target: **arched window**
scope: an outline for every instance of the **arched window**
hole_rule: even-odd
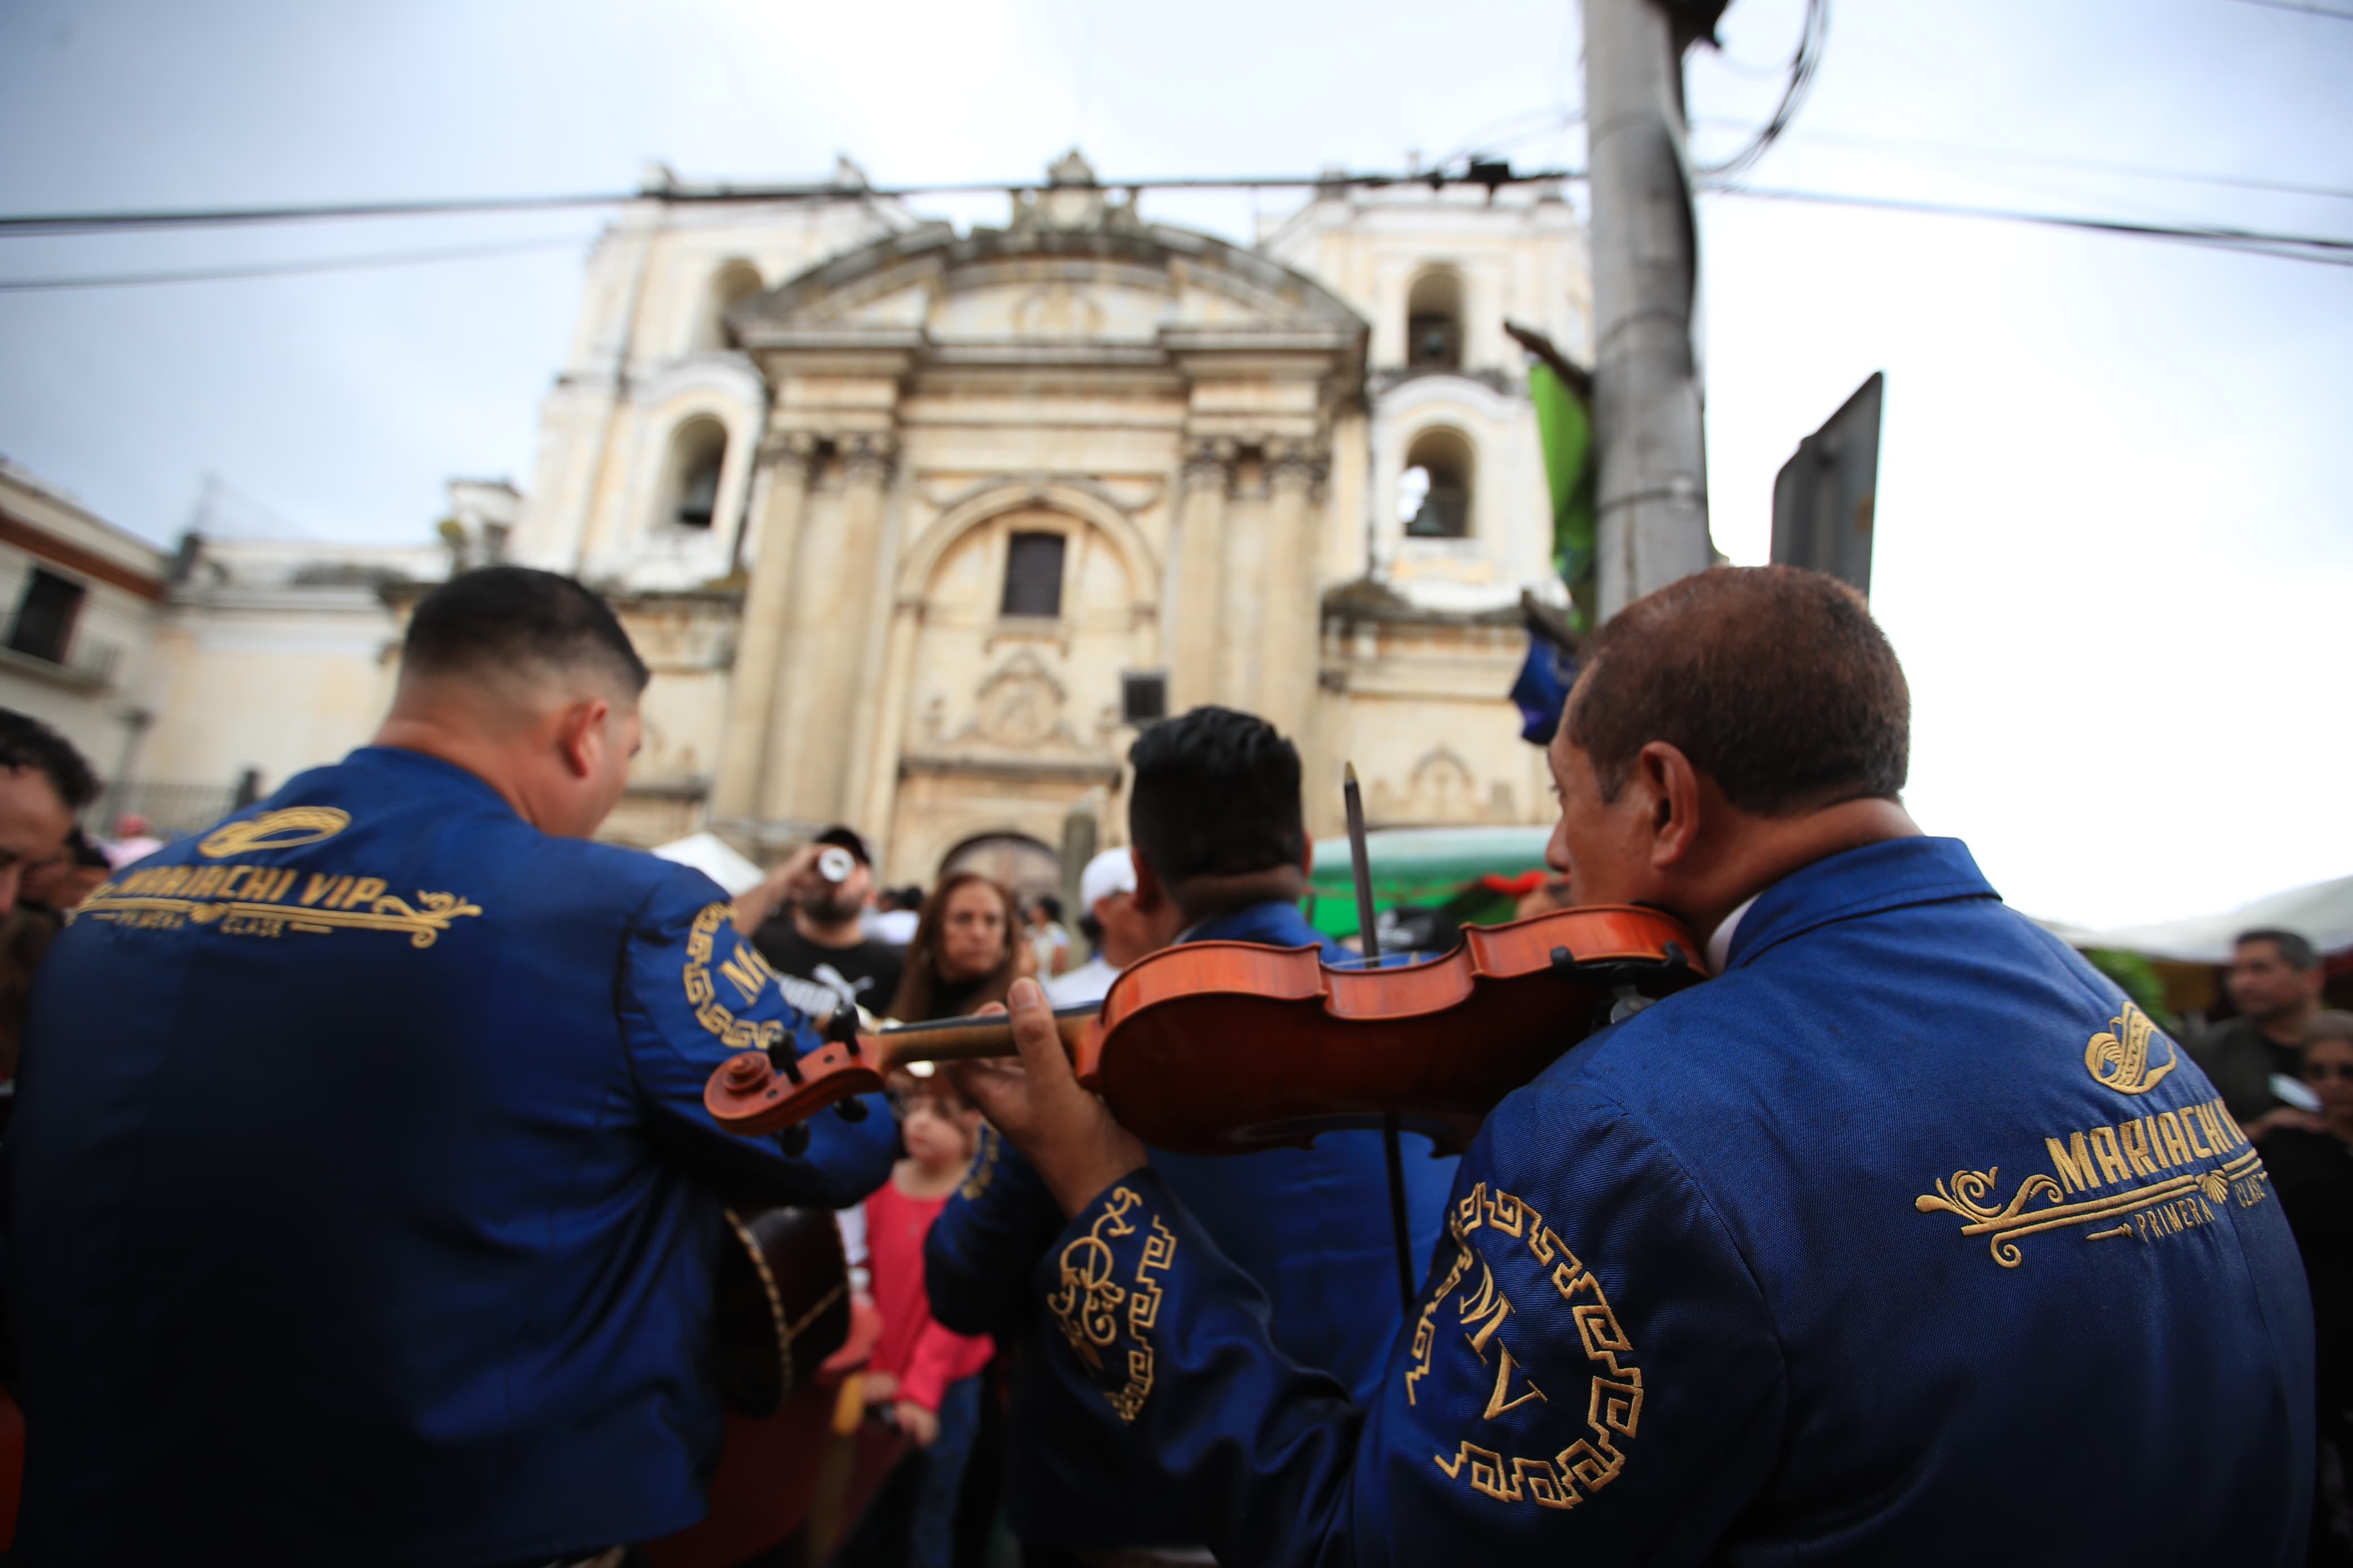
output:
[[[671,437],[657,523],[707,531],[713,523],[727,446],[726,429],[717,419],[705,416],[687,419]]]
[[[1454,430],[1440,428],[1424,431],[1412,441],[1399,483],[1398,511],[1407,536],[1424,538],[1462,538],[1469,532],[1474,463],[1472,450],[1467,439]]]
[[[738,258],[723,263],[713,275],[707,290],[703,310],[698,322],[693,348],[704,352],[732,347],[733,341],[724,318],[731,309],[761,291],[764,285],[760,273],[750,262]]]
[[[1420,369],[1459,370],[1462,363],[1462,301],[1460,278],[1450,270],[1431,270],[1416,279],[1408,295],[1407,366]]]

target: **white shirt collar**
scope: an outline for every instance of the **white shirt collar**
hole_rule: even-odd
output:
[[[1738,925],[1761,894],[1762,889],[1732,910],[1705,941],[1705,956],[1710,975],[1722,975],[1728,961],[1730,947]]]

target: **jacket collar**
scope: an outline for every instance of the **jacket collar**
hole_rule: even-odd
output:
[[[498,790],[478,775],[456,764],[421,752],[401,747],[371,745],[355,749],[343,758],[343,766],[386,771],[404,775],[416,787],[427,787],[433,784],[480,794],[503,812],[513,815],[513,808]]]
[[[1284,900],[1270,900],[1239,907],[1199,922],[1180,935],[1179,942],[1218,940],[1233,941],[1283,947],[1321,946],[1324,938],[1306,920],[1296,906]]]
[[[1746,909],[1732,936],[1726,970],[1740,968],[1776,944],[1833,922],[1908,906],[1965,899],[1999,899],[1963,843],[1954,838],[1913,837],[1885,840],[1839,853],[1800,868],[1763,890]]]

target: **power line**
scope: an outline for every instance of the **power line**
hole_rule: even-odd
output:
[[[2106,218],[1928,202],[1862,195],[1719,184],[1707,187],[1710,194],[1768,200],[1981,219],[2182,242],[2328,265],[2353,266],[2353,238],[2327,236],[2306,236],[2214,226],[2178,226]]]
[[[1784,133],[1798,140],[1859,149],[1920,153],[1956,159],[2010,163],[2027,166],[2048,167],[2329,199],[2353,199],[2353,187],[2327,186],[2238,175],[2211,174],[2017,150],[1969,147],[1916,140],[1871,136],[1810,126],[1790,128]],[[1707,117],[1697,123],[1727,125],[1740,122]]]
[[[1790,125],[1810,92],[1823,57],[1829,25],[1829,0],[1807,0],[1799,37],[1788,65],[1788,78],[1781,98],[1768,121],[1745,147],[1722,163],[1697,170],[1703,176],[1732,176],[1751,168]]]
[[[2353,267],[2353,238],[2213,226],[2161,225],[2115,218],[1930,202],[1860,194],[1755,187],[1716,180],[1702,185],[1706,194],[2007,222],[2194,244],[2289,259]],[[207,282],[478,259],[583,245],[586,237],[559,237],[480,245],[176,270],[0,279],[0,293]],[[1581,179],[1581,172],[1553,170],[1523,174],[1503,173],[1488,165],[1475,180],[1440,174],[1334,176],[1325,178],[1183,179],[1135,183],[1145,188],[1221,188],[1242,189],[1506,183]],[[961,186],[898,187],[885,193],[851,187],[797,187],[838,195],[888,195],[1050,188],[978,184]],[[757,195],[743,190],[695,201],[750,202],[774,200],[774,186]],[[519,205],[579,204],[580,198],[524,198]],[[151,222],[165,214],[95,215]],[[210,221],[217,212],[171,216]],[[417,204],[447,211],[459,204]]]
[[[2242,3],[2334,19],[2353,21],[2353,11],[2339,10],[2305,3],[2300,0],[2239,0]]]
[[[301,205],[199,209],[158,209],[0,216],[0,236],[69,234],[205,226],[235,226],[310,221],[415,216],[479,215],[611,205],[635,198],[631,195],[587,195]]]
[[[1473,184],[1490,187],[1584,179],[1584,172],[1556,169],[1515,173],[1497,165],[1472,174],[1435,170],[1401,174],[1326,174],[1315,175],[1183,177],[1096,182],[1089,187],[1015,182],[970,182],[912,184],[883,188],[840,184],[652,188],[631,192],[539,196],[300,205],[233,208],[190,208],[0,216],[0,237],[260,225],[325,220],[465,215],[619,205],[644,200],[682,206],[712,206],[986,194],[1031,195],[1076,189],[1103,191],[1377,188],[1419,184]]]
[[[323,258],[280,263],[265,263],[199,269],[0,279],[0,292],[26,292],[216,281],[477,259],[554,248],[577,248],[586,242],[582,236]]]

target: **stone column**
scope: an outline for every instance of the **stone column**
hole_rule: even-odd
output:
[[[771,437],[757,453],[765,477],[756,552],[740,622],[718,772],[709,808],[714,822],[742,824],[755,816],[768,747],[768,727],[786,632],[794,561],[816,446],[814,436],[797,432]]]
[[[1223,572],[1225,513],[1235,454],[1234,443],[1222,439],[1197,439],[1188,446],[1184,469],[1176,556],[1177,600],[1169,644],[1170,710],[1172,715],[1215,700],[1220,664],[1219,630],[1224,593]]]
[[[886,673],[896,622],[894,611],[905,528],[913,487],[913,464],[902,464],[891,481],[877,541],[871,552],[873,563],[857,644],[855,687],[860,696],[852,707],[849,762],[842,789],[843,816],[872,837],[887,837],[890,792],[886,791],[880,814],[871,807],[877,776],[895,779],[899,731],[891,721],[892,700],[895,691]]]
[[[1303,441],[1269,443],[1265,454],[1270,496],[1267,516],[1265,606],[1260,665],[1259,698],[1261,715],[1288,736],[1301,739],[1313,705],[1318,675],[1320,605],[1316,565],[1323,482],[1329,470],[1329,452]]]
[[[829,551],[811,551],[799,593],[793,643],[794,666],[776,688],[761,816],[771,822],[839,818],[853,804],[842,798],[852,741],[852,703],[871,700],[874,694],[856,689],[873,574],[882,567],[877,558],[884,496],[896,458],[896,440],[887,432],[845,435],[835,443],[844,478],[841,513]]]
[[[923,606],[920,599],[898,602],[892,607],[887,647],[878,688],[871,699],[879,706],[866,773],[863,801],[852,801],[852,816],[861,831],[888,839],[895,832],[892,819],[907,710],[913,684],[917,642],[922,624]]]

